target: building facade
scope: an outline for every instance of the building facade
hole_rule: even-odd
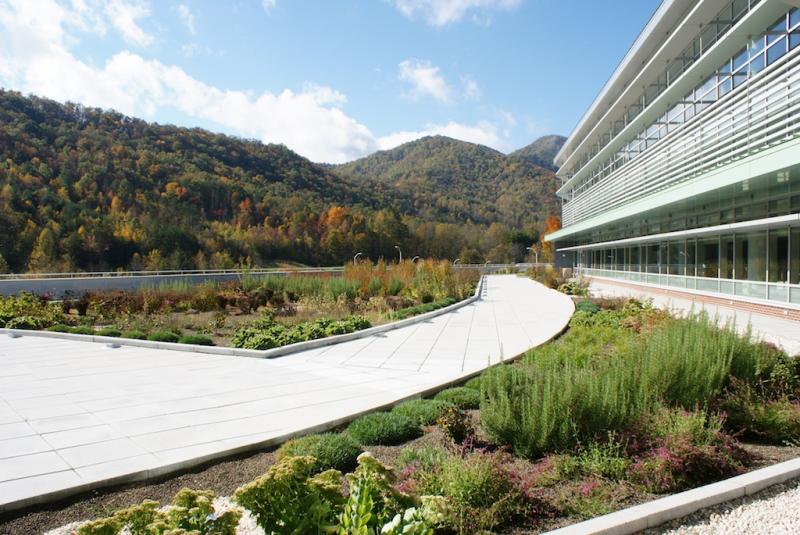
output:
[[[545,237],[555,244],[558,257],[587,275],[800,308],[800,0],[664,0],[556,157],[562,184],[558,192],[563,202],[562,229]]]

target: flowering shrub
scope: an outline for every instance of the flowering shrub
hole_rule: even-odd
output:
[[[453,440],[455,444],[460,445],[467,441],[473,440],[475,436],[475,431],[471,423],[468,415],[463,411],[456,407],[451,406],[447,408],[441,416],[437,419],[437,424],[448,437]]]
[[[663,409],[639,423],[631,432],[628,443],[634,461],[628,469],[628,476],[631,481],[642,485],[650,491],[658,493],[671,492],[710,482],[741,473],[750,459],[749,454],[739,447],[733,438],[723,432],[721,420],[702,411],[691,412]]]

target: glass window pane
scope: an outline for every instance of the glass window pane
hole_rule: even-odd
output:
[[[735,275],[737,280],[764,281],[766,277],[766,236],[764,232],[736,235],[735,246]]]
[[[790,281],[793,284],[800,284],[800,229],[792,228],[790,234]]]
[[[721,240],[720,269],[720,277],[726,279],[733,279],[734,257],[734,241],[732,236],[723,236]]]
[[[787,41],[785,36],[776,41],[768,50],[767,53],[767,60],[768,64],[772,64],[780,58],[786,53],[786,49]]]
[[[711,238],[705,238],[698,241],[698,256],[699,260],[698,269],[698,276],[704,277],[717,278],[719,274],[719,242],[716,236]]]
[[[787,282],[788,270],[788,252],[789,242],[788,229],[769,230],[769,282]]]

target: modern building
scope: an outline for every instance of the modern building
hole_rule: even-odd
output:
[[[555,158],[562,184],[557,194],[563,199],[562,229],[545,237],[555,243],[559,260],[567,260],[586,275],[780,305],[800,308],[800,0],[664,0]]]

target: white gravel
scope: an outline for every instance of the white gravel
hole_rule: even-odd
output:
[[[759,535],[796,535],[800,533],[800,479],[774,486],[754,495],[728,502],[699,511],[687,517],[673,521],[663,526],[645,531],[646,535],[732,535],[736,534]]]

